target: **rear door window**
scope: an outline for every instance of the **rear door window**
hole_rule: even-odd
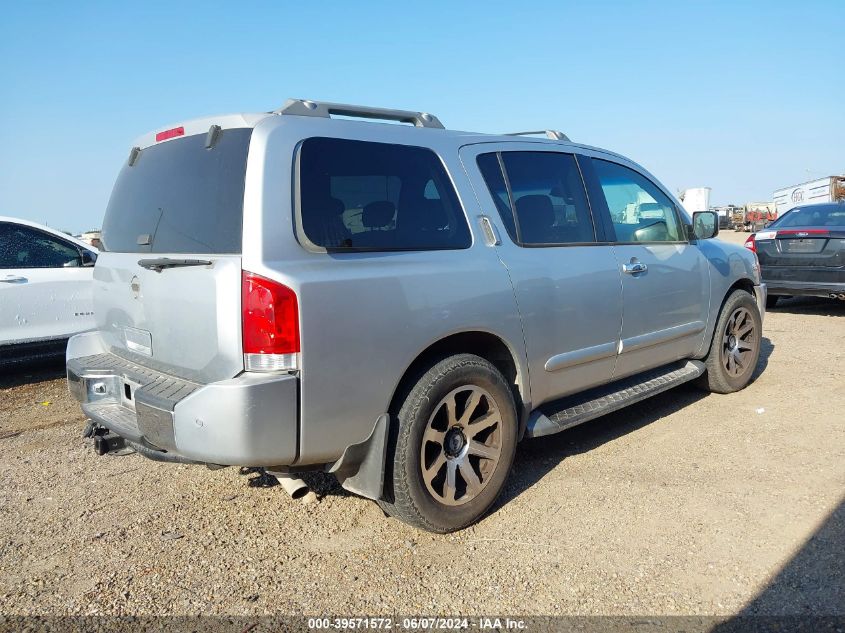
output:
[[[559,152],[507,151],[500,154],[483,154],[478,157],[477,162],[508,232],[517,243],[532,246],[592,243],[597,239],[581,175],[573,155]]]
[[[125,164],[119,175],[107,208],[102,233],[102,250],[133,253],[155,253],[240,254],[242,249],[242,226],[244,183],[251,128],[223,129],[213,147],[206,148],[206,134],[193,135],[160,143],[143,149],[132,164]]]
[[[60,268],[81,266],[81,253],[77,247],[65,241],[33,228],[7,223],[0,223],[0,269]]]
[[[298,158],[298,224],[306,246],[335,251],[352,250],[415,250],[468,248],[471,243],[469,228],[454,189],[440,160],[431,150],[419,147],[340,139],[316,137],[303,141]]]

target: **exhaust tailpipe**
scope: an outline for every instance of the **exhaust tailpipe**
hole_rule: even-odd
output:
[[[289,494],[291,498],[297,500],[302,499],[308,495],[310,491],[306,483],[301,479],[292,476],[288,474],[273,473],[278,480],[283,489]]]
[[[836,293],[833,292],[829,293],[829,298],[833,299],[844,300],[845,300],[845,293]]]

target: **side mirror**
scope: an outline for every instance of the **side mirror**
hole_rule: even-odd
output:
[[[97,258],[96,254],[88,250],[82,249],[81,254],[81,258],[82,266],[87,267],[94,266]]]
[[[709,239],[718,235],[719,229],[718,217],[717,213],[710,211],[702,211],[693,213],[693,235],[694,239],[699,240]]]

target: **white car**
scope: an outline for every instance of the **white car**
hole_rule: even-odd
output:
[[[72,335],[93,329],[95,325],[92,301],[93,267],[97,257],[97,250],[85,242],[44,226],[28,221],[0,216],[0,366],[35,357],[64,353],[66,341]]]

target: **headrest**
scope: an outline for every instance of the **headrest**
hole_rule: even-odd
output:
[[[362,224],[366,227],[371,229],[384,227],[392,221],[395,215],[396,207],[394,203],[389,201],[375,201],[364,206],[362,213]]]
[[[326,198],[326,205],[327,211],[326,215],[342,215],[345,211],[345,204],[339,199],[332,197]]]
[[[524,195],[516,200],[516,209],[522,223],[526,221],[531,222],[534,226],[551,227],[554,223],[555,219],[554,208],[550,197],[546,195],[538,194],[534,195]]]
[[[398,223],[400,228],[416,230],[436,230],[441,229],[449,224],[449,219],[441,200],[435,199],[420,198],[409,201],[402,206],[398,216]]]
[[[303,205],[307,210],[308,216],[313,216],[322,219],[341,215],[345,210],[345,206],[343,202],[336,198],[328,196],[314,196],[305,200]]]

